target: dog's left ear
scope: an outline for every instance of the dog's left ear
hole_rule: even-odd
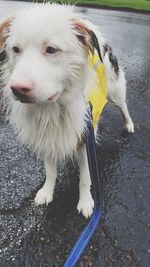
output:
[[[1,52],[4,48],[4,45],[6,40],[10,25],[11,25],[12,20],[11,19],[7,19],[1,23],[0,24],[0,50]]]
[[[98,40],[94,32],[90,29],[88,27],[84,22],[78,21],[74,21],[73,24],[74,28],[76,32],[76,36],[80,42],[85,48],[88,52],[90,51],[93,55],[95,50],[96,50],[98,54],[101,61],[103,62],[103,60],[101,54],[101,50],[99,45]]]

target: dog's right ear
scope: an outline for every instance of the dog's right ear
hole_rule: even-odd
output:
[[[0,50],[1,52],[4,48],[5,42],[7,38],[9,30],[9,28],[11,24],[12,20],[11,19],[7,19],[1,23],[0,24]]]

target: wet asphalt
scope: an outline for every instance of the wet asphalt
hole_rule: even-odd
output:
[[[100,137],[97,149],[98,163],[100,167],[100,178],[103,182],[104,202],[104,215],[101,223],[76,267],[150,267],[150,261],[150,17],[146,15],[125,12],[78,8],[91,20],[102,27],[102,31],[105,37],[113,47],[115,52],[126,72],[128,90],[127,95],[128,106],[135,125],[135,133],[131,135],[127,134],[124,128],[122,117],[118,109],[109,104],[105,107],[99,129]],[[37,191],[44,182],[45,174],[42,161],[38,161],[32,152],[21,146],[18,142],[11,128],[5,120],[3,114],[0,114],[0,231],[0,267],[61,267],[75,241],[86,224],[86,220],[82,216],[77,214],[76,207],[78,199],[78,168],[76,163],[68,162],[59,170],[54,202],[47,207],[35,207],[33,200]],[[0,19],[12,14],[13,10],[21,7],[22,3],[0,1]]]

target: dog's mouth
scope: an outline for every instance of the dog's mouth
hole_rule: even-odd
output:
[[[54,102],[59,98],[60,94],[61,93],[57,92],[56,93],[52,95],[52,96],[48,98],[48,101],[50,101]]]

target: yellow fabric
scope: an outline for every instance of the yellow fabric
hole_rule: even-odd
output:
[[[90,52],[88,60],[89,67],[96,71],[96,86],[88,90],[87,97],[88,101],[91,103],[92,107],[93,126],[94,127],[96,127],[104,107],[106,105],[107,101],[106,78],[106,77],[104,65],[100,60],[98,54],[94,54],[93,56]]]

